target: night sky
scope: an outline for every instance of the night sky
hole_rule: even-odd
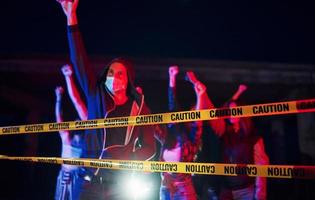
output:
[[[116,56],[124,55],[142,57],[198,58],[207,59],[259,61],[310,64],[315,64],[315,48],[314,7],[309,3],[297,1],[291,3],[283,1],[272,2],[264,1],[215,1],[189,0],[129,1],[118,0],[96,1],[87,1],[81,0],[78,11],[79,21],[89,53],[95,55],[105,55]],[[1,20],[0,55],[59,54],[67,54],[68,50],[66,36],[66,20],[61,8],[56,1],[39,1],[30,0],[26,1],[2,1],[0,16]]]

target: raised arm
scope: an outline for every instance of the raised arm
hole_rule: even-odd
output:
[[[206,86],[200,82],[192,71],[190,71],[186,73],[186,79],[196,86],[197,88],[194,90],[196,91],[197,99],[196,108],[197,106],[200,110],[203,109],[211,109],[215,108],[206,91]],[[209,120],[209,123],[212,128],[213,129],[215,134],[219,136],[222,136],[225,131],[225,121],[222,119],[217,119],[215,120]]]
[[[68,92],[71,99],[81,120],[87,120],[87,109],[82,99],[76,86],[73,78],[73,74],[72,67],[69,65],[64,65],[62,68],[62,72],[64,76],[66,81],[67,87]]]
[[[91,90],[94,90],[97,82],[95,75],[92,70],[91,70],[86,51],[84,45],[82,37],[78,27],[77,13],[76,12],[78,6],[79,0],[58,0],[65,14],[67,19],[68,31],[68,38],[70,51],[70,55],[71,63],[73,64],[74,70],[80,85],[83,90],[84,94],[87,96]]]
[[[78,6],[79,0],[57,0],[60,4],[61,5],[65,15],[66,15],[67,19],[67,25],[70,26],[77,25],[78,23],[77,17],[76,10]]]
[[[196,121],[192,123],[192,125],[190,133],[190,138],[196,146],[199,146],[200,142],[201,144],[202,130],[202,121]],[[203,94],[205,91],[205,87],[201,82],[197,81],[196,82],[192,82],[196,96],[196,100],[197,100],[194,110],[201,110],[201,103]]]
[[[62,108],[61,101],[62,103],[62,98],[64,91],[64,89],[63,88],[59,86],[60,87],[56,87],[55,91],[56,97],[55,110],[56,122],[61,123],[59,122],[63,122]],[[70,144],[69,131],[59,131],[60,136],[63,144]]]
[[[169,75],[168,95],[168,110],[171,111],[178,111],[176,99],[176,77],[179,71],[178,66],[173,65],[175,66],[170,66],[168,71]],[[156,125],[154,131],[154,135],[157,140],[162,144],[164,144],[167,136],[168,131],[167,130],[163,125]],[[170,124],[167,126],[172,126],[172,128],[174,124]]]
[[[243,84],[240,84],[237,91],[236,91],[232,97],[232,101],[234,101],[238,100],[240,96],[243,92],[247,90],[247,86]]]
[[[176,77],[179,71],[178,66],[170,66],[169,69],[169,79],[168,96],[168,105],[169,111],[178,111],[178,106],[176,92]]]

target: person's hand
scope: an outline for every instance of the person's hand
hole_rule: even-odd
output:
[[[138,86],[137,88],[136,86],[136,91],[140,94],[141,94],[142,96],[143,92],[142,88]]]
[[[56,100],[59,101],[60,101],[64,92],[64,89],[60,86],[59,86],[55,88]]]
[[[242,95],[243,92],[247,90],[247,86],[243,84],[240,84],[238,88],[238,89],[234,95],[233,94],[232,100],[235,101],[239,99],[240,95]]]
[[[68,25],[73,25],[77,24],[77,20],[76,11],[78,6],[79,0],[57,0],[60,4],[67,18]]]
[[[176,75],[178,74],[179,70],[178,66],[177,66],[173,65],[175,66],[170,66],[169,69],[169,85],[171,88],[175,88],[176,86]]]
[[[72,69],[71,65],[65,64],[67,65],[64,65],[61,69],[62,72],[64,76],[71,76],[73,72]]]
[[[195,85],[195,84],[199,82],[194,73],[195,72],[189,71],[188,72],[187,70],[185,79]]]
[[[196,83],[195,81],[194,88],[197,96],[199,96],[205,93],[207,88],[206,87],[204,84],[199,81],[197,81]]]
[[[169,75],[170,77],[174,77],[178,74],[179,70],[179,67],[174,65],[175,66],[170,66],[169,69]]]
[[[247,86],[244,84],[240,84],[238,89],[241,93],[247,90]]]

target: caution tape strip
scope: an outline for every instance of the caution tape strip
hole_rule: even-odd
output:
[[[0,127],[0,135],[5,135],[26,133],[52,132],[66,130],[76,130],[89,129],[108,128],[130,126],[135,126],[159,124],[175,123],[184,122],[230,118],[243,117],[251,117],[275,115],[290,114],[308,112],[315,112],[315,99],[309,99],[307,100],[303,100],[282,102],[251,105],[241,106],[230,108],[209,109],[197,111],[191,111],[175,112],[155,114],[134,116],[100,119],[81,121],[71,121],[59,123],[50,123],[36,124],[13,126]]]
[[[181,173],[192,174],[215,175],[235,176],[244,175],[254,177],[285,178],[290,179],[315,179],[315,166],[302,166],[280,165],[269,165],[235,164],[209,163],[179,162],[167,162],[145,161],[115,160],[107,160],[76,158],[39,157],[15,157],[0,155],[0,160],[29,161],[34,162],[54,164],[63,164],[80,166],[84,167],[101,168],[119,170],[129,170],[147,172],[160,172]]]

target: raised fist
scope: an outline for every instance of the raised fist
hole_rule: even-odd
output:
[[[241,92],[245,92],[243,91],[247,90],[247,86],[244,84],[240,84],[238,90]]]
[[[73,72],[72,69],[71,65],[65,64],[67,65],[62,66],[61,70],[64,76],[71,76]]]
[[[197,84],[195,83],[199,82],[194,73],[195,72],[189,71],[188,72],[187,70],[185,79],[193,84]]]
[[[55,89],[55,93],[56,95],[57,101],[60,101],[64,92],[64,90],[61,86],[57,86]]]
[[[173,65],[175,66],[170,66],[169,69],[169,76],[171,77],[172,76],[176,76],[178,74],[179,70],[178,66]]]
[[[79,0],[57,0],[57,2],[59,2],[66,16],[68,21],[68,25],[73,25],[77,23],[76,12],[78,6]]]
[[[195,82],[194,87],[195,91],[198,96],[204,94],[206,91],[206,86],[202,83],[200,81],[196,81],[198,82]]]
[[[142,88],[138,86],[137,88],[136,86],[136,90],[139,94],[143,94],[143,92]]]

